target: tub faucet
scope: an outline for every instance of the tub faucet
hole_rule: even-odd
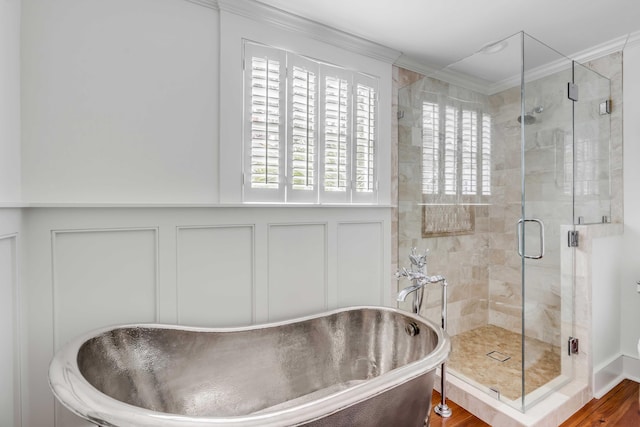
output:
[[[418,291],[428,284],[441,282],[445,280],[444,277],[439,275],[429,276],[419,271],[411,271],[404,268],[396,274],[396,278],[407,277],[413,284],[413,285],[406,287],[399,292],[397,296],[397,301],[405,301],[406,297],[410,294]],[[414,312],[418,314],[420,306],[416,312],[414,306]]]
[[[413,248],[409,256],[412,266],[410,271],[404,268],[396,273],[396,278],[399,279],[405,277],[411,281],[412,285],[405,288],[400,291],[397,296],[397,301],[404,301],[409,294],[414,293],[413,306],[413,312],[419,314],[422,303],[424,287],[428,284],[435,283],[441,283],[442,287],[441,324],[443,330],[447,331],[447,289],[448,285],[445,277],[440,275],[428,276],[426,273],[426,257],[427,251],[422,254],[417,254],[416,248]],[[446,365],[444,361],[441,366],[441,402],[433,409],[437,414],[445,418],[451,416],[452,412],[446,403]]]
[[[412,311],[417,314],[419,313],[422,305],[423,293],[423,288],[427,283],[432,283],[426,273],[426,259],[428,250],[426,250],[422,253],[418,253],[417,248],[413,247],[410,253],[409,257],[411,264],[411,269],[409,270],[403,268],[396,273],[396,278],[399,279],[406,276],[412,283],[412,285],[401,290],[397,296],[397,301],[405,301],[406,297],[412,293],[414,294]]]
[[[417,284],[405,288],[400,291],[397,296],[397,301],[405,301],[406,298],[410,293],[415,292],[422,288],[425,285],[421,284]]]

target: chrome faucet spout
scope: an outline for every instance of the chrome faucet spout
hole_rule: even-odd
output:
[[[413,292],[417,291],[418,290],[423,287],[423,284],[417,284],[405,288],[400,291],[397,296],[397,301],[402,302],[400,301],[405,301],[406,297]]]

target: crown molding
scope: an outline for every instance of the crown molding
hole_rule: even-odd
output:
[[[393,64],[411,71],[419,73],[427,77],[435,78],[444,82],[463,87],[482,94],[489,95],[491,86],[486,80],[477,78],[450,70],[439,69],[419,62],[407,56],[403,55]]]
[[[218,1],[219,0],[186,0],[186,1],[205,7],[216,10],[219,10]]]
[[[640,30],[636,32],[630,34],[626,43],[625,48],[632,46],[635,46],[640,44]]]
[[[388,63],[392,63],[400,56],[401,52],[368,40],[307,19],[264,4],[254,0],[217,0],[219,10],[248,18],[260,22],[264,22],[285,30],[302,34],[313,39]]]
[[[527,71],[525,77],[527,81],[532,81],[555,73],[566,69],[571,60],[581,64],[585,64],[589,62],[617,52],[622,52],[625,48],[640,43],[640,30],[608,41],[584,50],[575,53],[566,57]],[[514,76],[491,85],[489,89],[489,94],[494,94],[519,84],[520,76]]]
[[[461,74],[456,74],[450,71],[445,72],[415,60],[403,54],[394,64],[426,76],[437,78],[448,83],[459,85],[486,95],[492,95],[513,87],[520,84],[520,74],[494,83]],[[530,81],[545,77],[565,69],[572,60],[581,64],[603,57],[616,52],[620,52],[629,47],[640,45],[640,30],[611,40],[587,49],[577,52],[562,59],[526,71],[526,80]]]

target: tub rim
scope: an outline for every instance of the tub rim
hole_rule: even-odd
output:
[[[204,327],[157,323],[142,323],[118,324],[95,329],[78,336],[67,342],[54,354],[48,370],[49,387],[58,401],[74,414],[99,425],[126,427],[151,427],[161,425],[169,427],[214,426],[271,427],[286,425],[296,425],[322,418],[375,396],[434,370],[447,359],[451,347],[449,335],[438,325],[428,319],[397,308],[381,306],[363,305],[345,307],[279,321],[236,327]],[[283,409],[244,415],[221,417],[197,417],[160,412],[138,407],[111,397],[103,393],[88,382],[81,373],[77,361],[78,352],[85,342],[100,335],[114,330],[128,328],[169,329],[194,332],[238,332],[271,328],[325,317],[340,313],[360,310],[369,310],[396,313],[427,326],[436,333],[437,342],[435,348],[425,357],[343,390],[338,391],[311,401]]]

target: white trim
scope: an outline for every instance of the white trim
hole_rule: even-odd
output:
[[[595,367],[594,366],[593,379],[593,397],[599,399],[610,391],[625,378],[623,371],[623,354],[616,354],[616,355]]]
[[[159,227],[123,227],[121,228],[99,228],[73,229],[51,230],[51,286],[52,304],[51,319],[52,341],[53,346],[52,351],[53,355],[60,346],[56,322],[58,312],[56,292],[57,287],[56,262],[57,255],[56,242],[57,235],[68,234],[93,233],[152,231],[154,236],[154,249],[155,253],[154,260],[155,264],[154,268],[155,280],[154,288],[155,294],[155,322],[160,322],[160,297],[159,246]]]
[[[219,10],[218,0],[185,0],[191,3],[212,9],[217,10]]]
[[[593,381],[593,397],[599,399],[610,391],[624,379],[629,379],[640,383],[640,359],[636,356],[632,356],[620,353],[594,368]]]
[[[630,45],[640,42],[640,31],[637,31],[608,41],[570,55],[569,57],[580,63],[585,63],[592,60],[600,58],[613,53],[622,51]]]
[[[489,82],[483,79],[476,78],[451,70],[443,71],[443,68],[436,68],[422,63],[404,54],[395,61],[394,65],[405,69],[455,85],[464,87],[471,90],[482,94],[489,95],[490,86]]]
[[[628,47],[636,46],[636,45],[640,44],[640,31],[635,31],[637,32],[630,33],[626,42],[622,49],[623,51]]]
[[[623,367],[624,377],[635,381],[640,383],[640,359],[636,356],[623,355],[622,357],[623,363]]]
[[[512,87],[517,86],[520,82],[520,74],[495,83],[490,83],[484,80],[449,71],[443,72],[443,68],[438,68],[424,64],[410,57],[403,55],[396,60],[395,65],[406,69],[456,85],[488,95],[495,94]],[[566,67],[572,60],[581,64],[600,58],[613,53],[622,51],[626,48],[640,43],[640,31],[637,31],[572,54],[564,58],[527,71],[526,74],[527,80],[535,80],[552,74]]]
[[[251,252],[252,256],[251,265],[252,271],[251,278],[251,315],[250,324],[255,324],[257,319],[256,300],[256,260],[255,256],[256,238],[256,224],[221,224],[219,225],[200,225],[176,226],[175,241],[175,293],[176,323],[181,325],[180,304],[180,293],[181,283],[179,275],[179,262],[181,249],[179,244],[180,232],[184,230],[199,230],[222,229],[239,229],[246,228],[250,230],[251,238]]]
[[[22,413],[23,407],[22,384],[24,376],[22,358],[22,336],[21,332],[22,324],[21,296],[19,282],[19,252],[18,248],[19,242],[19,232],[0,235],[0,241],[6,240],[10,242],[13,268],[11,290],[13,294],[13,298],[12,303],[14,308],[13,317],[12,343],[14,347],[12,355],[13,359],[14,375],[12,386],[13,394],[13,421],[16,426],[22,426],[23,415]]]
[[[302,33],[307,37],[366,56],[392,64],[400,55],[399,51],[390,48],[365,39],[310,20],[300,16],[288,13],[284,11],[253,0],[217,0],[218,6],[220,10],[269,24],[278,28],[293,32]]]

